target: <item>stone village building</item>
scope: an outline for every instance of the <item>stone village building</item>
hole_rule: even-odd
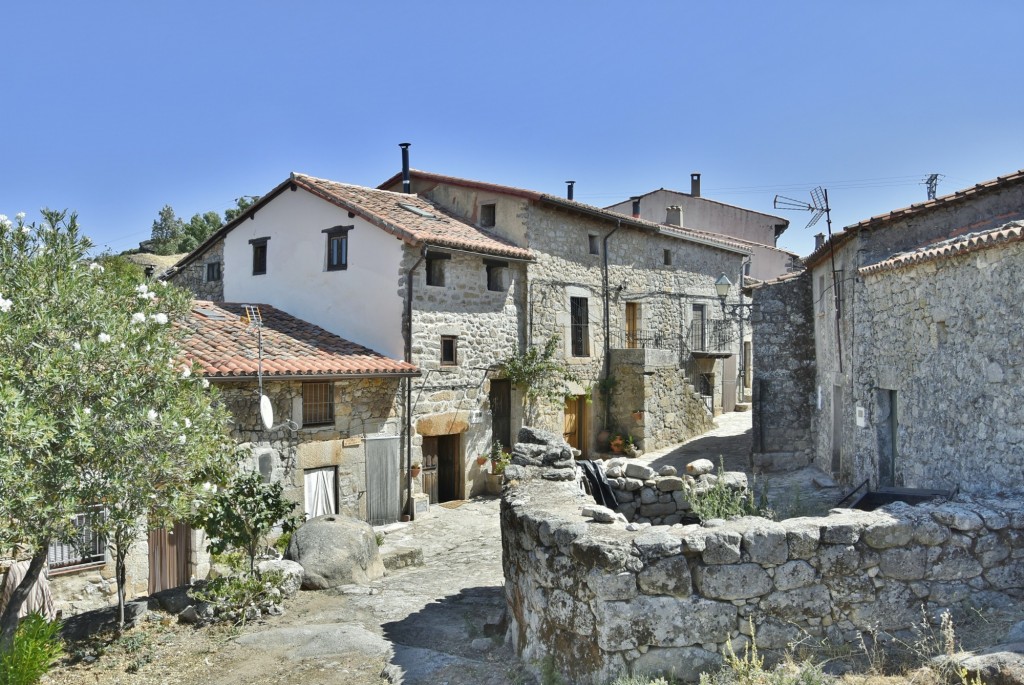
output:
[[[743,262],[740,272],[727,274],[729,279],[744,286],[740,291],[741,305],[749,286],[803,269],[797,254],[778,248],[777,241],[789,225],[788,219],[731,205],[705,197],[701,194],[701,173],[691,173],[690,193],[661,188],[636,196],[606,208],[668,226],[686,227],[696,232],[710,233],[721,236],[750,250],[750,257]],[[740,402],[749,404],[753,374],[752,356],[753,346],[752,333],[749,326],[743,326],[741,330],[742,352],[738,359],[726,359],[726,367],[739,361],[738,377],[741,382],[737,388]],[[747,310],[740,306],[745,319]]]
[[[585,382],[574,388],[566,406],[539,408],[537,419],[567,435],[584,454],[596,449],[596,435],[603,427],[631,433],[649,449],[678,441],[709,428],[712,412],[723,410],[722,362],[739,352],[735,326],[715,294],[714,280],[722,272],[737,273],[750,250],[723,238],[640,220],[546,194],[412,171],[409,192],[401,193],[401,175],[373,190],[295,173],[186,257],[169,273],[169,279],[214,302],[263,303],[418,369],[421,375],[400,380],[395,402],[407,408],[400,421],[399,460],[404,474],[409,463],[423,462],[423,474],[411,483],[401,479],[403,512],[409,495],[422,489],[433,503],[481,493],[487,468],[476,463],[496,439],[507,447],[524,419],[522,396],[496,370],[502,360],[559,334],[566,359],[580,370]],[[249,440],[265,458],[276,450],[272,434],[263,433]],[[280,401],[279,420],[294,419],[302,402]],[[610,374],[617,380],[606,403],[596,386]],[[276,478],[284,464],[263,465]],[[335,394],[338,407],[349,401],[343,394]]]
[[[851,486],[868,480],[871,487],[902,487],[986,492],[1024,488],[1024,357],[1020,349],[1024,299],[1020,278],[1024,261],[1020,222],[1024,217],[1024,172],[1017,172],[942,197],[861,221],[824,242],[805,260],[807,271],[762,285],[755,290],[753,319],[755,328],[754,449],[762,463],[810,461]]]

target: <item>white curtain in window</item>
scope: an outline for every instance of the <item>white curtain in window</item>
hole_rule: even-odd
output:
[[[308,518],[337,513],[336,504],[336,471],[335,466],[315,469],[309,469],[304,472],[305,511]]]

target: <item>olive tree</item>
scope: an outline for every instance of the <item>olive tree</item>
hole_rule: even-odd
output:
[[[203,495],[205,482],[226,482],[236,462],[226,433],[227,415],[204,380],[194,371],[177,346],[183,331],[174,324],[189,313],[190,295],[166,284],[137,282],[127,270],[107,269],[87,256],[92,243],[80,233],[75,215],[43,209],[43,221],[28,225],[20,213],[13,222],[0,214],[0,417],[0,550],[21,544],[31,555],[29,569],[0,618],[0,648],[9,643],[17,622],[17,613],[44,566],[51,543],[77,543],[76,513],[97,504],[104,512],[94,524],[107,540],[117,565],[118,597],[123,622],[126,553],[147,527],[185,517]]]

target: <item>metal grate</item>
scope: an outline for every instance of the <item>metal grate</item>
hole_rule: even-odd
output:
[[[47,554],[48,565],[51,570],[62,570],[104,563],[106,559],[106,540],[96,529],[96,525],[106,515],[102,505],[95,505],[73,516],[73,523],[78,532],[77,539],[70,543],[51,543]]]
[[[334,403],[333,382],[305,382],[302,387],[303,395],[303,425],[313,425],[332,424],[334,420]]]

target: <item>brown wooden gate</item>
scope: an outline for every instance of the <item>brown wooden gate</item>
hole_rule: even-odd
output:
[[[503,447],[510,450],[512,446],[511,423],[511,381],[500,379],[490,381],[489,401],[492,415],[492,440],[501,442]]]
[[[186,523],[176,523],[171,529],[164,528],[152,529],[149,533],[149,594],[189,584],[193,571],[192,546],[192,528]]]

